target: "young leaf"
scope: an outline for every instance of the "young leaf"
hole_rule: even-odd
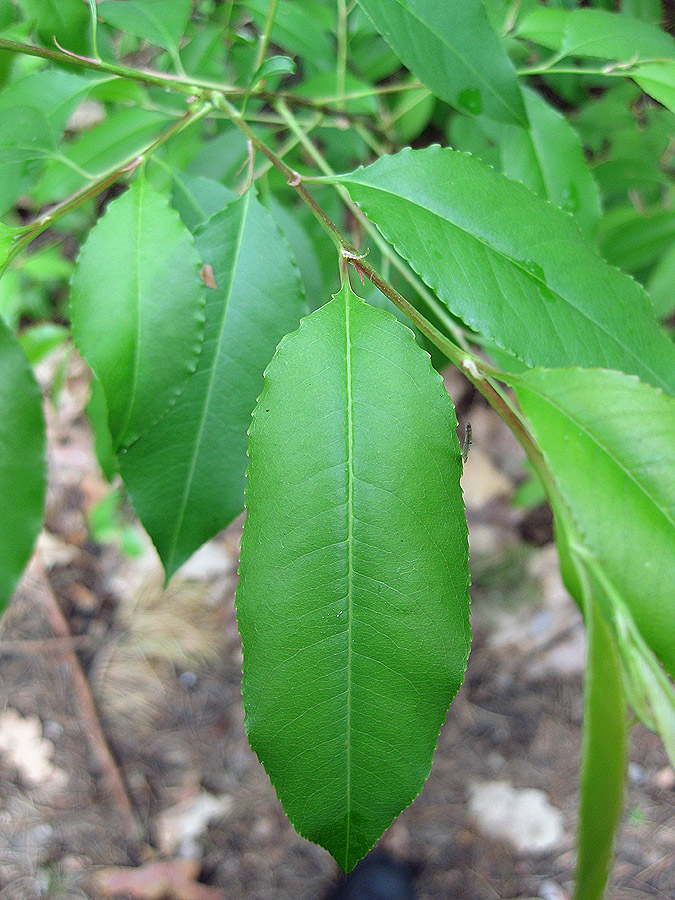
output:
[[[5,323],[0,319],[0,454],[0,586],[0,613],[4,610],[29,559],[42,524],[46,486],[46,445],[41,393],[28,362]]]
[[[453,406],[426,354],[417,346],[411,332],[390,315],[366,305],[345,285],[332,301],[304,320],[299,330],[283,340],[269,366],[250,430],[246,499],[248,514],[243,537],[237,610],[244,651],[243,695],[249,741],[269,774],[290,819],[301,834],[327,848],[346,871],[352,868],[391,822],[422,788],[445,713],[464,676],[470,641],[466,524],[460,486],[461,458]]]
[[[346,185],[352,197],[455,315],[505,349],[530,365],[564,366],[573,364],[614,368],[633,373],[675,394],[675,347],[659,330],[647,295],[637,283],[606,264],[586,242],[571,217],[470,156],[448,149],[433,147],[420,151],[407,150],[331,180]]]
[[[97,5],[98,15],[114,27],[168,50],[176,50],[180,41],[184,34],[192,11],[192,0],[172,0],[168,3],[163,0],[105,0]]]
[[[125,194],[113,201],[90,234],[81,251],[72,280],[72,325],[75,342],[103,386],[108,406],[110,427],[115,449],[131,444],[167,410],[195,369],[203,335],[205,288],[198,275],[202,264],[190,234],[164,197],[156,192],[140,177]]]
[[[672,601],[672,586],[675,581],[675,400],[630,376],[611,371],[570,369],[566,370],[534,370],[511,378],[517,397],[579,531],[581,542],[596,561],[606,582],[628,608],[642,636],[671,674],[675,673],[675,606]]]
[[[436,96],[468,115],[483,115],[503,122],[527,125],[527,116],[514,69],[496,34],[491,27],[482,3],[478,0],[464,0],[460,3],[439,3],[435,0],[358,0],[359,4],[403,62]]]
[[[592,596],[588,596],[585,606],[585,620],[588,645],[585,678],[578,846],[575,900],[602,900],[610,869],[614,838],[622,808],[628,744],[626,705],[621,676],[621,667],[615,637]]]
[[[263,385],[263,372],[282,336],[296,328],[307,307],[297,267],[290,250],[270,216],[249,191],[210,219],[196,234],[197,245],[205,264],[210,265],[216,288],[207,291],[204,345],[195,371],[174,406],[121,457],[122,473],[136,512],[157,547],[168,577],[200,546],[233,520],[243,509],[247,438],[253,407]]]

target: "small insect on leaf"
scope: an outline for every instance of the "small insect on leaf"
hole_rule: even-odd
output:
[[[465,464],[467,460],[469,453],[470,448],[472,444],[472,426],[468,421],[465,425],[465,432],[464,441],[462,447],[462,459]]]

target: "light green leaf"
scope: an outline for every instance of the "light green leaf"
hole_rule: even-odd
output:
[[[675,57],[675,39],[661,29],[648,23],[636,20],[633,16],[589,9],[564,10],[539,7],[522,18],[517,27],[518,36],[532,40],[567,56],[599,58],[624,62]]]
[[[0,95],[0,115],[3,119],[9,108],[17,106],[28,106],[38,109],[47,117],[55,134],[60,136],[64,129],[70,116],[77,106],[100,81],[82,77],[66,71],[55,69],[49,69],[31,73],[13,81]]]
[[[388,314],[368,306],[345,285],[332,301],[303,321],[300,330],[283,340],[269,366],[250,430],[246,499],[248,513],[243,537],[237,610],[244,655],[243,693],[249,742],[267,770],[290,819],[301,834],[327,848],[346,871],[352,868],[391,822],[422,788],[446,711],[463,678],[469,649],[467,535],[460,485],[461,461],[453,406],[426,354],[416,345],[411,332]]]
[[[596,560],[606,582],[627,606],[642,636],[671,674],[675,672],[675,606],[671,592],[675,579],[675,400],[630,376],[618,372],[573,369],[567,370],[535,370],[511,378],[517,397],[578,530],[585,551]]]
[[[235,198],[234,193],[219,182],[212,179],[197,175],[192,175],[182,172],[172,172],[172,203],[189,229],[194,232],[197,227],[226,206]]]
[[[602,900],[613,856],[613,841],[621,814],[628,747],[626,704],[622,685],[621,666],[614,635],[593,598],[589,597],[585,605],[585,620],[588,646],[585,677],[578,844],[575,900]]]
[[[166,411],[176,398],[195,369],[203,338],[205,287],[199,276],[201,261],[190,234],[163,196],[157,193],[140,177],[125,194],[113,201],[90,234],[81,251],[72,280],[72,327],[76,345],[102,384],[106,397],[113,443],[116,449],[132,443]]]
[[[661,23],[663,16],[662,0],[621,0],[621,12],[635,17],[651,23],[657,25]]]
[[[632,274],[640,274],[648,270],[671,245],[675,239],[675,211],[661,208],[645,211],[636,208],[631,204],[611,209],[602,219],[598,231],[598,245],[603,256],[611,263]]]
[[[418,151],[406,150],[349,174],[329,179],[347,186],[352,197],[452,312],[473,328],[530,365],[564,366],[572,364],[613,368],[631,372],[675,394],[675,347],[659,330],[647,294],[634,281],[607,265],[586,242],[572,218],[467,154],[433,147]]]
[[[105,478],[109,481],[120,472],[119,462],[113,448],[112,439],[108,422],[108,410],[104,390],[96,376],[92,376],[90,398],[86,408],[86,412],[93,432],[95,454]]]
[[[29,559],[42,524],[46,486],[46,445],[41,393],[29,364],[7,326],[0,318],[0,445],[2,449],[0,458],[0,613],[6,607]]]
[[[45,322],[24,329],[19,336],[18,340],[21,348],[31,365],[36,365],[56,349],[65,343],[69,335],[69,330],[64,326],[49,322]]]
[[[652,272],[647,283],[647,290],[651,298],[658,319],[665,319],[675,311],[675,242],[662,257]]]
[[[88,38],[89,14],[86,5],[78,0],[20,0],[20,5],[34,22],[39,39],[50,49],[54,49],[54,38],[67,50],[83,53],[89,53]]]
[[[83,132],[71,143],[64,146],[64,154],[71,163],[95,177],[109,171],[145,148],[152,139],[171,125],[173,119],[160,112],[134,106],[114,109],[105,121],[92,130]],[[54,160],[35,190],[36,199],[41,203],[47,203],[71,194],[87,183],[87,179],[76,170]]]
[[[168,50],[176,50],[180,41],[184,34],[192,12],[192,4],[191,0],[154,0],[105,0],[97,5],[98,15],[114,27]]]
[[[4,108],[0,120],[0,167],[48,157],[56,153],[56,139],[52,126],[43,111],[33,106],[16,105]]]
[[[205,342],[197,367],[174,406],[121,457],[122,473],[136,512],[156,545],[168,577],[199,547],[243,511],[247,436],[254,404],[262,388],[264,370],[283,335],[296,328],[307,307],[299,275],[290,250],[270,216],[250,191],[212,218],[196,233],[197,246],[205,263],[211,266],[217,288],[207,291]]]
[[[614,622],[623,665],[624,677],[632,707],[645,725],[655,731],[662,737],[666,751],[673,766],[675,766],[675,690],[653,653],[642,638],[629,612],[624,604],[615,601],[613,606]]]
[[[358,0],[360,5],[409,70],[438,97],[463,112],[472,115],[482,115],[504,122],[527,125],[527,116],[513,66],[490,25],[481,0],[465,0],[461,3],[439,3],[435,0]]]
[[[671,112],[675,112],[675,60],[667,60],[659,62],[649,63],[640,66],[631,74],[635,81],[644,91],[668,108]]]
[[[526,88],[524,97],[530,128],[502,125],[503,135],[500,145],[503,171],[510,178],[520,181],[540,196],[573,214],[584,234],[593,235],[600,213],[598,188],[586,163],[582,146],[578,136],[567,119],[553,108],[536,92]]]
[[[251,81],[251,90],[262,80],[275,75],[280,75],[293,74],[296,69],[296,64],[292,58],[285,56],[273,56],[265,59],[255,73]]]

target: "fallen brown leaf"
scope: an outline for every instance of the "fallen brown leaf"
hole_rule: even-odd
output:
[[[220,889],[208,886],[196,881],[199,871],[199,862],[195,860],[183,859],[154,860],[138,867],[112,867],[101,870],[94,876],[95,885],[104,896],[113,898],[123,894],[131,896],[135,900],[224,900],[224,894]]]

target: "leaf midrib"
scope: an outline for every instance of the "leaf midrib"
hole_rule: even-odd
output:
[[[347,496],[348,530],[347,542],[348,554],[347,664],[347,712],[346,733],[347,758],[346,762],[347,772],[346,779],[347,813],[344,869],[348,869],[349,857],[351,815],[351,692],[352,670],[352,625],[353,603],[353,527],[354,521],[353,508],[354,486],[353,445],[353,412],[351,343],[349,305],[349,286],[347,282],[344,289],[345,303],[345,328],[347,423]]]
[[[246,199],[243,208],[241,221],[234,250],[231,274],[224,302],[221,321],[217,339],[216,349],[212,365],[198,429],[178,513],[167,561],[168,565],[172,566],[178,540],[183,524],[188,499],[192,485],[198,455],[202,442],[207,413],[215,381],[215,374],[222,349],[222,341],[237,271],[250,203],[251,192],[247,191],[245,195]]]
[[[362,181],[351,182],[373,190],[378,191],[399,199],[429,213],[440,221],[447,223],[466,236],[474,240],[488,251],[506,261],[515,268],[520,270],[531,280],[539,283],[548,290],[552,292],[566,304],[577,312],[623,350],[655,379],[656,386],[661,386],[668,394],[672,390],[661,378],[659,374],[651,368],[645,360],[635,354],[631,347],[626,346],[619,337],[609,331],[586,312],[561,293],[504,252],[495,247],[482,237],[464,228],[452,220],[441,215],[436,211],[406,196],[391,190]],[[376,223],[377,227],[386,239],[393,243],[396,248],[408,261],[410,257],[400,247],[400,242],[391,241],[386,235],[380,225]],[[348,176],[344,180],[349,182]],[[612,367],[607,363],[608,368]]]

